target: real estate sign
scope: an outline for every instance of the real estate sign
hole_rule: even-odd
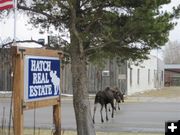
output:
[[[59,96],[60,92],[60,61],[57,57],[53,57],[37,56],[26,55],[24,59],[24,99],[26,102],[33,101],[48,99],[54,98]]]

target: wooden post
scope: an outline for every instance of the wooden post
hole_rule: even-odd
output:
[[[53,123],[55,127],[55,133],[54,131],[53,135],[61,135],[61,99],[59,95],[59,99],[58,103],[59,104],[53,105]],[[61,77],[60,80],[60,88],[62,92],[62,81],[63,81]],[[63,58],[63,54],[61,53],[59,53],[59,58],[62,59]],[[60,67],[60,72],[62,78],[62,71]]]
[[[55,133],[54,131],[53,135],[61,135],[61,125],[60,120],[61,122],[60,117],[60,111],[61,113],[60,109],[60,107],[61,109],[60,104],[56,104],[58,105],[54,105],[53,108],[53,121],[55,128]]]
[[[21,55],[16,55],[13,57],[16,57],[16,60],[14,68],[14,77],[13,82],[14,80],[13,85],[14,83],[13,88],[13,99],[14,107],[13,105],[14,121],[13,125],[14,127],[14,135],[23,135],[23,111],[22,106],[23,96],[22,92],[23,88],[23,63],[22,65],[23,60]]]

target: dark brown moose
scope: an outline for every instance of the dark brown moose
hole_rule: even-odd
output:
[[[116,100],[115,105],[115,111],[116,109],[118,104],[118,110],[120,110],[120,103],[123,102],[124,102],[124,93],[116,87],[113,89],[117,92],[116,93],[120,98],[120,100]]]
[[[108,121],[108,117],[107,104],[109,104],[110,103],[112,108],[112,112],[111,116],[113,119],[114,115],[114,109],[115,111],[114,100],[117,100],[115,101],[120,102],[121,99],[118,93],[115,89],[111,89],[110,87],[107,87],[102,91],[97,92],[96,97],[95,95],[94,108],[93,119],[93,123],[95,123],[95,114],[98,102],[100,105],[101,103],[100,115],[101,113],[101,120],[102,124],[104,122],[102,112],[104,106],[105,106],[106,116],[106,121]]]

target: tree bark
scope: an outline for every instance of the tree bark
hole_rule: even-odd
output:
[[[71,47],[70,51],[71,55],[71,61],[72,67],[71,65],[72,76],[73,94],[73,102],[75,113],[77,128],[77,134],[80,135],[95,135],[95,130],[92,119],[91,113],[90,104],[88,96],[87,82],[86,67],[86,59],[84,55],[80,49],[79,45],[79,41],[76,37],[76,36],[71,35]]]

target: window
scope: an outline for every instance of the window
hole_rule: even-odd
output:
[[[130,68],[130,86],[132,86],[132,68]]]
[[[154,72],[154,79],[157,80],[157,73],[155,69]]]
[[[150,84],[150,69],[148,69],[148,84]]]
[[[137,84],[141,83],[140,82],[140,69],[137,69]]]
[[[163,71],[161,71],[161,81],[163,81],[164,75]]]

